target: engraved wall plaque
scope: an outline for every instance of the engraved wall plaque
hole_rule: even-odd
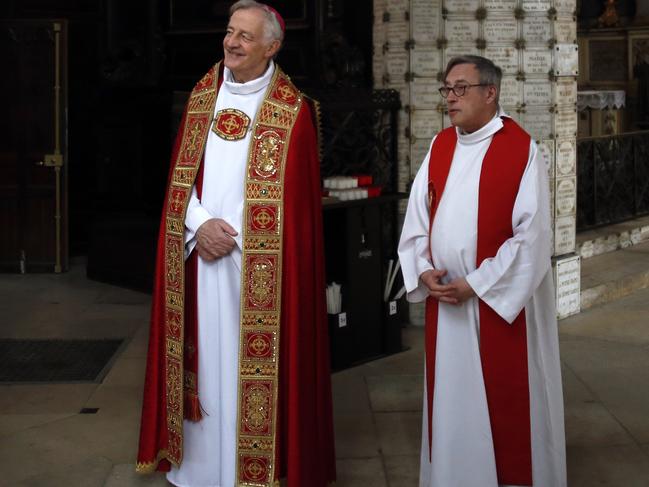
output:
[[[519,111],[518,107],[514,106],[510,106],[502,105],[501,108],[505,113],[507,115],[515,121],[520,125],[523,126],[523,122],[522,119],[523,113]]]
[[[555,38],[558,43],[577,43],[577,25],[575,21],[571,19],[568,20],[562,20],[554,22],[554,28]]]
[[[558,217],[555,218],[554,231],[554,244],[555,250],[554,255],[562,255],[570,253],[575,250],[575,239],[576,235],[575,232],[576,218],[573,214],[568,216]]]
[[[410,13],[412,36],[415,41],[420,44],[424,44],[433,45],[440,36],[441,0],[411,0]]]
[[[522,127],[536,140],[551,138],[553,126],[552,125],[552,114],[546,109],[528,109],[523,113],[522,120]]]
[[[577,81],[573,78],[559,78],[554,85],[554,103],[557,105],[567,105],[574,106],[577,102]]]
[[[425,159],[430,147],[432,139],[432,135],[428,140],[424,139],[415,139],[411,142],[410,146],[410,150],[411,166],[419,168],[422,163]],[[439,125],[441,128],[441,118],[440,116]]]
[[[554,122],[554,134],[556,138],[572,138],[577,136],[577,111],[575,107],[574,109],[563,110],[559,110],[555,113]]]
[[[492,60],[496,65],[500,67],[505,75],[509,74],[514,75],[519,71],[519,65],[518,50],[513,47],[493,46],[487,45],[484,56]]]
[[[403,22],[387,22],[387,39],[391,51],[394,50],[405,49],[406,42],[410,36],[410,27],[409,23]]]
[[[438,91],[440,85],[437,80],[429,79],[418,79],[410,84],[410,101],[411,109],[419,110],[422,109],[436,109],[442,102],[442,98]]]
[[[458,43],[456,44],[450,44],[444,51],[444,61],[443,66],[445,67],[448,63],[448,61],[454,57],[468,54],[472,54],[479,55],[480,53],[476,47],[475,43]]]
[[[551,23],[546,16],[527,16],[523,21],[522,26],[523,34],[523,38],[528,45],[540,44],[545,46],[552,37],[552,27]]]
[[[446,128],[452,126],[450,119],[447,112],[445,111],[443,115],[443,128]]]
[[[558,44],[555,46],[554,61],[554,71],[556,76],[576,76],[578,73],[578,63],[577,44]]]
[[[527,80],[523,85],[524,92],[523,101],[527,106],[546,106],[552,104],[552,83],[548,80],[540,79],[536,80]]]
[[[453,43],[460,42],[468,43],[473,42],[478,38],[478,20],[447,20],[445,24],[445,35],[448,41]]]
[[[386,8],[390,15],[390,22],[401,21],[405,21],[406,19],[405,13],[409,11],[410,5],[410,0],[387,0],[387,4]]]
[[[512,76],[504,76],[501,81],[501,90],[499,99],[499,103],[504,106],[515,106],[521,103],[521,83]]]
[[[498,13],[505,12],[509,13],[513,12],[516,7],[517,0],[484,0],[484,6],[489,13]]]
[[[412,73],[419,77],[425,77],[436,78],[439,71],[442,71],[441,57],[441,51],[435,48],[423,49],[415,48],[411,53],[410,64]]]
[[[445,0],[444,4],[446,8],[450,14],[474,14],[479,6],[479,0]]]
[[[576,12],[577,5],[576,4],[577,0],[555,0],[554,5],[557,11],[561,13],[566,13],[572,15]]]
[[[557,139],[556,144],[556,170],[557,176],[563,177],[564,176],[574,176],[576,173],[576,139],[572,138],[566,139]]]
[[[547,170],[548,178],[551,181],[554,177],[554,159],[555,149],[554,140],[550,139],[545,139],[537,142],[539,153]]]
[[[522,0],[522,7],[524,11],[529,12],[547,12],[551,7],[551,0]]]
[[[562,259],[558,259],[555,264],[556,305],[557,309],[557,318],[563,318],[580,312],[580,277],[581,273],[580,266],[580,256],[572,256]]]
[[[413,136],[418,140],[426,140],[430,141],[435,134],[441,130],[440,121],[440,113],[436,110],[417,110],[411,114],[411,137]]]
[[[548,75],[552,69],[552,51],[547,49],[527,49],[523,51],[523,69],[526,74],[537,75]]]
[[[571,175],[570,177],[558,178],[556,180],[555,199],[556,217],[576,214],[576,177]]]
[[[517,20],[513,18],[509,19],[492,19],[488,17],[483,23],[484,37],[488,44],[493,43],[508,44],[513,45],[518,36],[518,24]]]
[[[396,83],[405,82],[405,74],[409,69],[409,59],[408,52],[404,50],[399,51],[389,51],[386,55],[386,69],[390,77],[390,83]]]

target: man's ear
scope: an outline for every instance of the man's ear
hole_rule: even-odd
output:
[[[271,42],[268,46],[266,52],[266,57],[268,58],[272,58],[278,52],[281,45],[280,41],[276,39]]]
[[[488,102],[491,103],[495,102],[497,98],[498,92],[497,87],[491,84],[488,88]]]

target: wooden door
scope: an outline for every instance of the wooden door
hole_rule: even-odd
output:
[[[3,109],[0,120],[0,270],[6,272],[60,272],[67,269],[67,174],[66,170],[67,152],[67,81],[66,76],[67,26],[64,20],[1,20],[0,25],[0,57],[3,63],[3,74],[0,78],[0,105]]]

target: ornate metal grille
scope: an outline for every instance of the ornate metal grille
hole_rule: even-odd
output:
[[[578,201],[577,220],[577,229],[582,230],[598,226],[620,222],[649,213],[649,131],[643,131],[611,136],[586,138],[578,141],[577,154],[578,167],[577,182]]]
[[[321,104],[322,153],[321,164],[321,177],[336,175],[371,174],[375,183],[382,186],[386,192],[397,192],[397,111],[400,106],[399,93],[393,90],[377,90],[370,92],[363,90],[351,89],[342,95],[340,91],[332,92],[323,91],[311,93]]]

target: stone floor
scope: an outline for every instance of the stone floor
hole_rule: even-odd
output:
[[[0,385],[0,486],[56,487],[61,486],[115,487],[168,485],[162,476],[141,477],[134,474],[133,465],[136,449],[146,347],[149,297],[144,294],[85,280],[83,266],[78,265],[65,275],[0,275],[0,338],[102,338],[125,337],[129,339],[102,384]],[[565,397],[569,486],[649,487],[649,289],[644,289],[617,301],[592,309],[560,322]],[[422,328],[408,327],[403,334],[411,350],[333,375],[338,476],[338,487],[405,487],[417,485],[422,379]],[[83,407],[100,409],[96,414],[78,414]]]

